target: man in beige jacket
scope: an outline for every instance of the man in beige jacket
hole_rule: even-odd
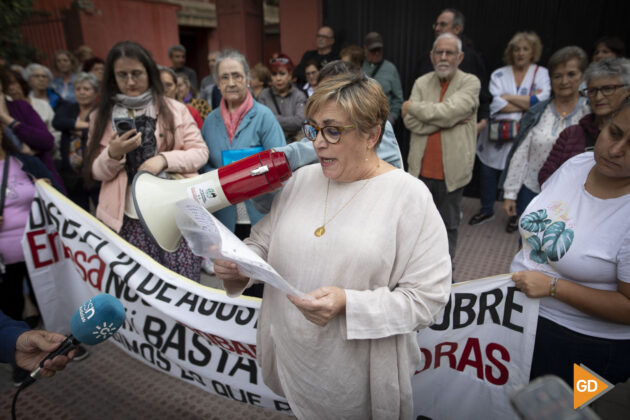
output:
[[[476,76],[457,70],[464,56],[460,39],[451,33],[444,33],[435,40],[431,53],[434,71],[418,78],[414,84],[410,98],[402,106],[403,123],[411,132],[408,166],[409,173],[420,178],[428,187],[447,229],[450,255],[454,259],[460,215],[460,211],[463,188],[471,179],[475,155],[476,135],[476,118],[479,101],[480,81]]]

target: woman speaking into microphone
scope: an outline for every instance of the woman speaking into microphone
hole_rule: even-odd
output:
[[[265,382],[274,392],[285,395],[298,418],[363,418],[394,417],[409,418],[413,415],[411,378],[420,361],[420,355],[414,331],[432,324],[449,297],[451,282],[451,266],[445,228],[428,190],[421,181],[379,159],[375,150],[381,139],[389,108],[387,99],[378,83],[360,74],[343,74],[323,81],[306,104],[304,134],[312,142],[320,162],[298,169],[275,198],[270,213],[254,226],[246,244],[274,267],[287,281],[313,298],[309,300],[289,296],[270,286],[265,285],[259,321],[257,340],[258,358]],[[255,280],[244,278],[233,263],[215,260],[215,270],[230,296],[238,295]]]

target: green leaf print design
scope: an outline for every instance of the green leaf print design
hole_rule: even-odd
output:
[[[542,243],[539,237],[535,235],[532,235],[525,240],[527,241],[532,248],[532,249],[529,255],[530,259],[538,263],[543,264],[547,263],[547,257],[546,253],[542,249]]]
[[[567,253],[571,245],[574,238],[574,232],[570,229],[566,229],[565,222],[559,221],[550,225],[544,232],[542,243],[544,251],[549,259],[552,261],[557,261]]]
[[[521,218],[521,227],[526,230],[530,232],[541,232],[545,230],[546,226],[550,224],[551,220],[547,218],[547,212],[544,208],[535,212],[530,213],[525,216]]]

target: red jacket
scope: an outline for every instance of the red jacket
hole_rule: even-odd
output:
[[[561,132],[552,149],[547,159],[538,174],[538,180],[541,186],[563,163],[572,157],[586,151],[588,137],[592,140],[588,142],[592,147],[599,134],[599,128],[595,120],[595,115],[591,113],[580,119],[579,123],[566,128]]]

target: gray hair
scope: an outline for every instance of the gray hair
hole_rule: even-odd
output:
[[[220,64],[227,59],[232,59],[240,63],[243,67],[246,78],[249,80],[249,67],[246,59],[244,55],[238,51],[234,49],[225,49],[220,52],[216,59],[215,72],[218,78]]]
[[[457,40],[457,44],[458,56],[462,51],[462,44],[461,39],[457,36],[449,32],[447,32],[438,36],[435,40],[433,44],[431,52],[432,51],[434,51],[437,44],[440,39],[448,38]]]
[[[49,82],[52,82],[53,78],[53,76],[49,68],[43,65],[36,63],[31,63],[26,67],[22,73],[22,77],[28,82],[29,79],[34,71],[39,70],[40,70],[44,71],[49,79]]]
[[[549,73],[553,72],[556,67],[562,64],[564,64],[573,59],[578,60],[578,67],[583,74],[588,64],[588,57],[584,50],[577,46],[568,46],[562,48],[558,50],[549,58],[547,68],[548,66]]]
[[[590,64],[584,74],[584,78],[587,84],[592,80],[604,77],[619,77],[624,85],[630,85],[630,60],[626,58],[607,58]]]
[[[186,50],[184,46],[182,45],[173,45],[175,46],[171,46],[168,51],[168,56],[171,57],[173,53],[174,52],[179,51],[177,52],[182,52],[185,54],[186,54]]]
[[[452,27],[461,26],[462,29],[460,33],[463,33],[464,29],[465,18],[463,14],[463,13],[456,9],[452,8],[448,8],[443,10],[442,10],[441,14],[447,12],[453,13],[453,15]]]
[[[76,86],[80,83],[87,81],[93,88],[95,92],[98,92],[98,81],[95,75],[91,73],[82,72],[78,73],[77,73],[74,80],[73,85]]]

